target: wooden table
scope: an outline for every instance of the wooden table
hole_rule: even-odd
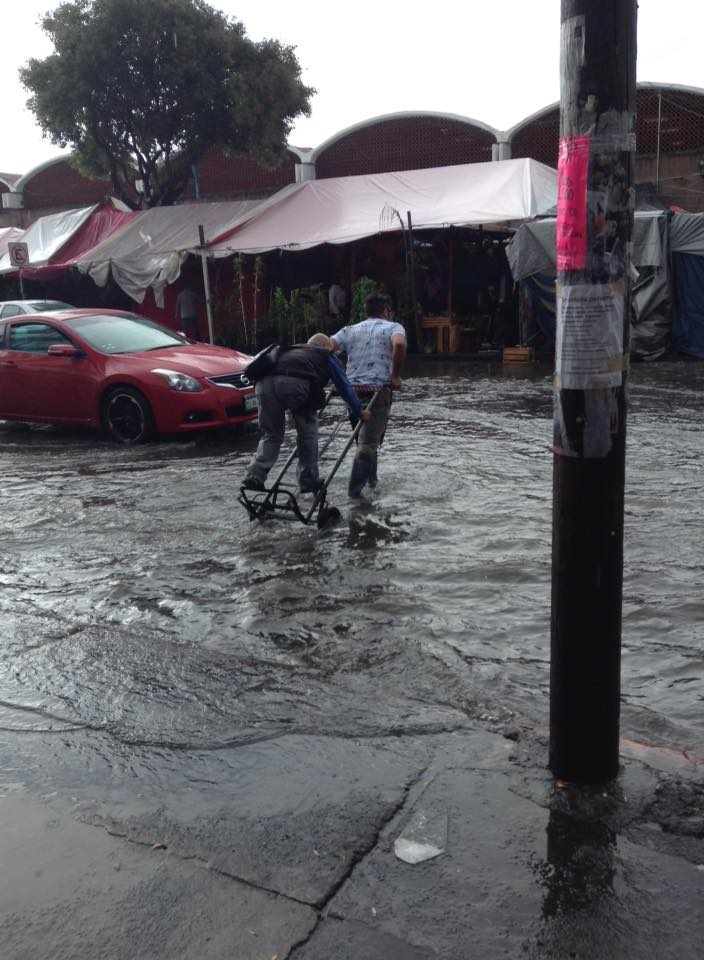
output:
[[[427,331],[432,333],[433,352],[440,353],[456,353],[459,348],[459,326],[448,316],[423,316],[421,323],[423,335],[423,346],[432,338],[425,335]]]

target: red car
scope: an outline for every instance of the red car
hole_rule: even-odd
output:
[[[251,358],[232,349],[188,341],[181,335],[140,316],[117,310],[76,309],[0,319],[0,419],[103,428],[118,442],[132,444],[146,440],[155,433],[180,433],[251,422],[257,417],[254,390],[242,372]]]

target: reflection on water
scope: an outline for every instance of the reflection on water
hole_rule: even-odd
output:
[[[599,899],[614,895],[613,884],[615,871],[614,864],[615,833],[606,823],[576,817],[551,808],[547,832],[547,862],[551,868],[545,882],[545,895],[543,905],[543,916],[547,919],[581,910],[594,910]]]
[[[370,505],[351,507],[345,499],[346,464],[333,482],[330,502],[343,510],[341,523],[323,531],[290,523],[251,523],[235,497],[256,438],[227,433],[124,450],[88,433],[0,424],[2,480],[0,610],[5,627],[0,656],[1,726],[12,729],[80,724],[110,731],[119,742],[211,746],[289,730],[379,733],[453,728],[463,718],[485,716],[545,724],[548,692],[552,402],[550,370],[427,363],[417,366],[396,403],[380,466],[380,485]],[[623,645],[623,734],[689,748],[702,747],[700,647],[702,618],[701,475],[703,380],[701,365],[680,363],[636,368],[632,377],[627,470]]]

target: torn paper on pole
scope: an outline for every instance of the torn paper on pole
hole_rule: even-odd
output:
[[[623,344],[624,298],[622,287],[616,284],[574,284],[569,286],[559,286],[557,292],[556,371],[556,388],[586,390],[620,386],[623,381],[624,361]]]

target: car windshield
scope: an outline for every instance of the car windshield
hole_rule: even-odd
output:
[[[70,305],[64,302],[48,300],[50,301],[34,301],[27,304],[27,307],[38,312],[46,311],[67,310],[75,309]]]
[[[181,346],[189,342],[178,334],[147,319],[136,315],[121,316],[99,315],[91,315],[68,319],[66,324],[95,349],[106,354],[116,354],[138,352]]]

